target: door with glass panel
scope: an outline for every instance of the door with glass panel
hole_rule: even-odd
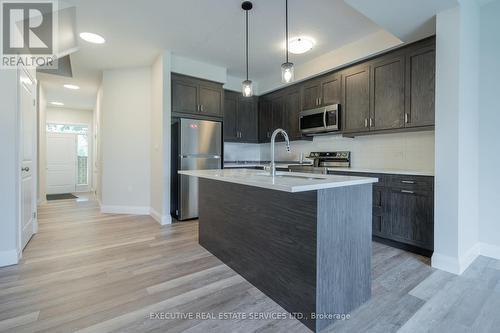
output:
[[[89,142],[88,127],[79,125],[55,124],[47,124],[47,186],[46,190],[47,194],[57,194],[79,192],[86,192],[90,191],[89,168]]]

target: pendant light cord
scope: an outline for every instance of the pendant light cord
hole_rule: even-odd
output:
[[[286,14],[286,63],[290,62],[289,61],[288,54],[288,42],[289,44],[288,37],[288,0],[285,0]]]
[[[248,10],[246,10],[246,80],[248,81],[249,74],[248,55]]]

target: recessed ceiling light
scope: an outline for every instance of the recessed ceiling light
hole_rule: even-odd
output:
[[[60,102],[51,102],[50,104],[57,106],[64,106],[64,103]]]
[[[301,37],[296,37],[289,40],[289,51],[294,54],[302,54],[311,50],[314,46],[315,42],[312,38],[303,36]]]
[[[84,40],[91,43],[98,44],[103,44],[105,43],[105,39],[101,36],[100,35],[88,32],[82,32],[84,33],[80,33],[80,37]]]
[[[64,87],[68,89],[75,90],[76,90],[80,89],[80,87],[76,85],[68,84],[64,84]]]

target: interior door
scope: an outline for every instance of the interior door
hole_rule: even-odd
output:
[[[72,193],[76,191],[76,134],[70,134],[48,133],[47,136],[47,185],[46,194],[53,194]]]
[[[21,168],[20,185],[20,245],[21,251],[25,247],[33,235],[36,224],[36,132],[36,82],[22,69],[20,69],[19,96],[19,103],[21,120],[20,123],[20,164]]]

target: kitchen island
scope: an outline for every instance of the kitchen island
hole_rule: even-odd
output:
[[[261,170],[213,170],[180,171],[179,173],[199,178],[199,243],[226,264],[293,315],[313,331],[321,331],[338,319],[344,317],[371,297],[371,251],[372,185],[378,179],[358,177],[279,172],[273,177]]]

